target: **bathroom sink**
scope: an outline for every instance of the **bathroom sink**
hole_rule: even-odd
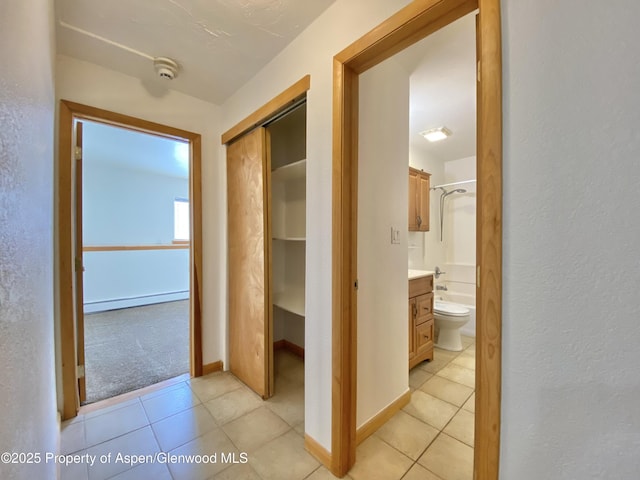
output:
[[[432,275],[436,272],[433,271],[425,270],[409,269],[408,272],[408,279],[411,280],[427,276]]]

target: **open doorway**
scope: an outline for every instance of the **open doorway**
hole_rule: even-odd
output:
[[[78,313],[78,323],[83,318],[84,344],[78,349],[84,351],[85,394],[81,391],[81,403],[88,404],[151,385],[189,372],[189,141],[163,137],[94,121],[83,120],[82,167],[76,173],[82,177],[82,189],[76,195],[77,211],[81,213],[83,281],[83,311]]]
[[[361,344],[357,327],[358,315],[358,221],[358,171],[367,167],[358,151],[359,143],[358,120],[359,113],[358,92],[360,75],[407,47],[467,14],[479,8],[477,43],[478,60],[477,105],[478,109],[477,176],[478,189],[477,250],[477,366],[475,406],[475,445],[473,464],[474,478],[498,478],[500,421],[501,317],[501,84],[500,7],[496,0],[472,1],[443,0],[437,3],[414,1],[334,57],[334,195],[333,223],[334,235],[333,264],[334,280],[333,297],[334,363],[333,368],[332,473],[343,476],[354,463],[357,440],[356,384],[360,381],[356,369],[357,351]],[[384,422],[384,415],[379,413],[372,423],[372,428]],[[402,407],[403,398],[399,398],[388,410]]]
[[[459,331],[440,329],[442,320],[460,324],[468,309],[461,304],[453,311],[453,298],[440,298],[469,290],[474,294],[470,303],[475,306],[475,194],[469,184],[464,194],[446,184],[475,179],[476,68],[475,13],[470,13],[359,75],[358,152],[361,166],[358,170],[358,305],[358,326],[357,459],[354,470],[367,468],[366,452],[383,442],[403,453],[397,459],[417,462],[407,474],[422,478],[431,473],[443,478],[450,478],[455,465],[456,478],[473,478],[475,358],[473,344],[475,335],[461,337]],[[439,213],[440,187],[453,193],[446,197],[447,221],[442,243]],[[420,133],[444,125],[452,135],[432,144]],[[392,417],[376,431],[377,422],[381,409]],[[384,385],[370,370],[388,375]],[[456,333],[459,345],[445,341]],[[399,235],[390,238],[388,231],[391,226]],[[384,91],[394,91],[394,96],[384,96]]]
[[[93,399],[86,396],[87,374],[98,377],[106,364],[85,362],[85,345],[89,354],[102,341],[95,335],[85,344],[85,333],[110,332],[112,336],[102,350],[111,357],[110,364],[119,367],[118,377],[122,379],[126,361],[137,361],[124,344],[129,341],[138,353],[138,362],[149,361],[165,373],[140,370],[138,381],[151,382],[185,369],[183,349],[187,352],[186,368],[192,377],[202,375],[201,317],[202,307],[202,275],[200,135],[147,121],[62,100],[60,104],[58,181],[58,226],[60,320],[64,409],[63,419],[73,418],[84,401],[98,400],[98,393]],[[160,189],[160,178],[150,181],[150,167],[143,171],[141,158],[161,145],[174,158],[172,175],[161,175],[168,179]],[[130,142],[129,154],[138,157],[138,168],[126,170],[123,165],[126,156],[120,157],[121,161],[100,161],[96,157],[116,144]],[[151,340],[149,333],[160,334],[163,315],[165,324],[172,324],[177,316],[186,326],[182,343],[172,330]],[[159,215],[158,209],[139,212],[137,221],[131,213],[143,203],[163,203],[168,214]],[[135,312],[139,318],[136,323],[113,312]],[[90,323],[97,323],[94,331],[85,332],[85,308]],[[153,192],[166,192],[170,183],[172,193],[161,201]],[[176,301],[170,314],[160,306],[167,301]],[[161,154],[157,151],[147,157],[148,162],[155,165]],[[88,187],[94,195],[83,202],[83,187]],[[141,215],[160,217],[157,223],[139,219]],[[165,254],[176,258],[161,263],[156,256]],[[178,168],[188,172],[186,180],[175,175]],[[186,261],[179,273],[170,266],[171,261],[177,265]],[[138,333],[125,335],[128,328],[138,329]],[[96,131],[108,138],[101,144]],[[84,140],[96,145],[83,149]],[[163,285],[148,288],[153,280]],[[144,227],[145,223],[153,231],[151,237]],[[137,148],[132,138],[143,142]],[[91,315],[105,315],[110,318],[98,318]],[[89,166],[83,158],[88,152]],[[165,238],[157,232],[167,230]],[[85,237],[83,227],[89,227]],[[173,275],[163,275],[171,269]],[[129,225],[125,230],[117,226]]]

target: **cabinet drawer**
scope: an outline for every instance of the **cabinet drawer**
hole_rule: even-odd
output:
[[[413,279],[409,281],[409,298],[411,298],[424,294],[428,293],[433,291],[433,276],[429,274],[429,276]]]
[[[432,316],[433,312],[433,293],[429,293],[427,294],[418,296],[416,299],[417,313],[417,324],[423,323],[423,322],[428,319],[423,317],[428,316]]]
[[[423,350],[431,347],[433,340],[433,327],[434,323],[432,318],[430,320],[416,327],[415,334],[416,350],[418,354]]]

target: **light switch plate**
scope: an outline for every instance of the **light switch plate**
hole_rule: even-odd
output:
[[[400,230],[393,227],[391,227],[391,244],[400,244]]]

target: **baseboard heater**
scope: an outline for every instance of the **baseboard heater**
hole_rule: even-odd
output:
[[[184,300],[189,298],[189,289],[183,291],[169,292],[114,299],[96,301],[84,303],[84,313],[94,313],[111,310],[162,303],[180,300]]]

